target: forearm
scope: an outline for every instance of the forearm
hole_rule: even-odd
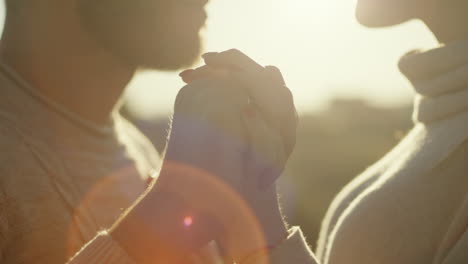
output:
[[[120,222],[120,225],[116,225],[112,231],[112,236],[105,232],[100,233],[97,237],[90,242],[67,263],[70,264],[99,264],[103,263],[116,264],[156,263],[177,263],[175,262],[167,262],[168,258],[167,252],[159,252],[163,248],[155,246],[151,246],[152,242],[148,240],[148,244],[141,244],[142,240],[136,241],[135,239],[138,235],[141,240],[148,235],[136,233],[128,236],[128,232],[132,230],[126,230],[124,225],[129,223]],[[300,264],[318,264],[318,262],[309,248],[299,228],[292,228],[288,237],[273,248],[264,250],[260,249],[245,257],[242,261],[243,264],[260,264],[264,263],[275,264],[295,263]],[[125,234],[121,242],[117,242],[117,236]],[[130,229],[135,230],[131,225]],[[131,253],[134,257],[129,257]]]
[[[216,229],[214,223],[210,223],[207,217],[198,212],[194,212],[186,202],[174,195],[159,191],[150,190],[145,194],[129,209],[120,218],[108,232],[103,232],[90,242],[71,260],[68,264],[101,263],[123,264],[168,263],[177,263],[186,258],[208,243],[213,237]]]
[[[216,229],[210,218],[199,212],[194,211],[184,200],[171,194],[163,192],[155,191],[148,194],[143,198],[123,217],[118,221],[110,231],[111,235],[120,246],[138,263],[177,263],[193,253],[213,239]]]
[[[211,240],[219,230],[216,223],[204,220],[205,216],[187,209],[189,208],[184,201],[166,193],[156,191],[148,193],[141,198],[109,231],[100,234],[83,248],[68,264],[101,263],[121,264],[150,263],[177,263]],[[238,260],[242,260],[242,263],[263,263],[264,260],[269,259],[269,263],[275,264],[292,263],[289,259],[299,264],[316,264],[315,258],[309,249],[299,229],[291,229],[289,237],[279,210],[274,209],[257,218],[265,236],[264,244],[258,244],[258,240],[251,238],[252,232],[247,228],[233,232],[240,236],[232,238],[243,240],[233,244],[246,246],[243,248],[235,248],[233,253],[240,253]],[[192,218],[187,222],[187,216]],[[251,235],[242,234],[247,232]]]

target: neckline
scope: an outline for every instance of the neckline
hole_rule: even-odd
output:
[[[427,124],[447,119],[468,111],[468,39],[466,40],[445,45],[426,51],[413,51],[402,57],[399,64],[400,70],[408,79],[412,84],[417,94],[415,98],[414,106],[413,119],[415,123],[420,123]]]
[[[70,122],[76,126],[80,127],[94,135],[102,137],[108,136],[113,134],[115,130],[115,123],[116,115],[118,115],[118,112],[114,112],[106,125],[98,125],[81,117],[75,113],[69,110],[64,106],[44,96],[21,76],[21,75],[4,61],[0,59],[0,71],[5,76],[11,81],[15,83],[16,85],[30,96],[39,102],[50,110],[64,119]]]

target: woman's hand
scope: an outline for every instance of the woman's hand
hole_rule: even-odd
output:
[[[278,69],[272,66],[262,67],[245,55],[235,49],[221,53],[209,53],[204,55],[206,65],[200,68],[183,72],[180,76],[190,85],[202,81],[216,82],[219,90],[229,89],[231,93],[242,94],[242,103],[238,105],[239,114],[242,118],[249,147],[248,155],[246,155],[244,177],[237,177],[240,182],[241,189],[236,189],[246,201],[253,212],[260,226],[264,236],[264,240],[248,244],[249,233],[244,237],[241,231],[250,229],[241,225],[239,229],[231,228],[232,239],[224,241],[225,248],[235,248],[235,256],[240,257],[250,251],[278,244],[285,236],[285,229],[279,209],[274,182],[281,173],[294,146],[297,121],[297,117],[291,93],[286,87],[282,76]],[[214,104],[219,101],[209,101],[217,97],[209,91],[206,95],[199,94],[200,98],[205,97],[205,105]],[[229,115],[223,111],[214,111],[213,113],[222,119],[230,120]],[[232,99],[228,96],[218,98],[224,105]]]

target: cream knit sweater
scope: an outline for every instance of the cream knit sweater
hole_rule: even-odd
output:
[[[443,264],[468,263],[468,147],[468,40],[425,52],[408,54],[400,61],[400,67],[414,85],[417,93],[413,118],[416,126],[403,141],[380,161],[350,183],[335,199],[323,223],[317,254],[323,263],[422,263]]]

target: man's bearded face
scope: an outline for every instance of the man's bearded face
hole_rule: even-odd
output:
[[[174,70],[192,64],[198,56],[201,49],[200,30],[204,25],[206,18],[204,7],[206,0],[78,0],[80,17],[84,28],[88,31],[98,43],[108,49],[126,63],[138,67],[165,70]]]

